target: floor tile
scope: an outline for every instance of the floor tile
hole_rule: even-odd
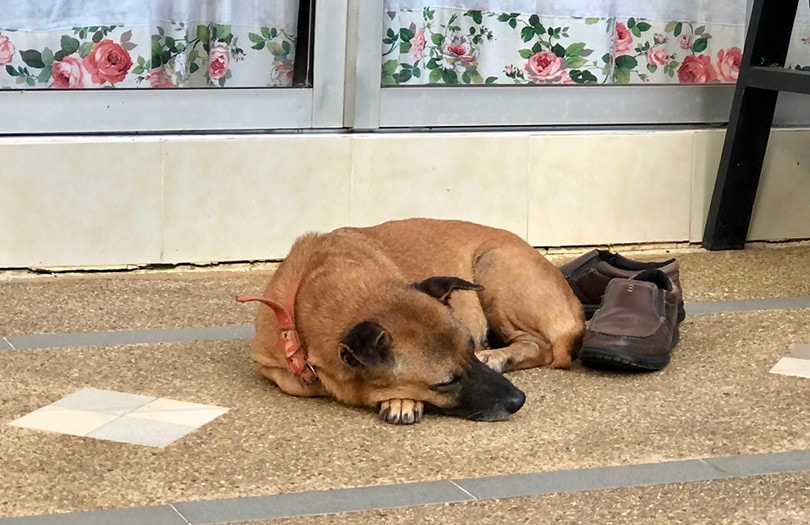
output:
[[[546,494],[565,491],[599,490],[627,486],[636,486],[660,483],[678,483],[714,479],[723,476],[717,469],[699,460],[684,460],[668,462],[555,471],[538,473],[463,479],[455,481],[460,487],[478,499],[500,498]]]
[[[161,505],[130,508],[122,508],[103,510],[86,511],[6,518],[0,518],[0,524],[5,525],[140,525],[148,524],[153,525],[188,525],[188,522],[169,505]]]
[[[77,410],[49,405],[28,414],[9,423],[14,426],[31,429],[49,431],[79,436],[83,436],[116,419],[119,416],[82,410]]]
[[[128,416],[123,416],[87,434],[88,437],[132,444],[162,448],[177,440],[195,429],[189,426],[141,419]]]
[[[169,399],[159,398],[133,411],[128,417],[132,418],[183,425],[195,428],[199,427],[226,413],[229,409],[222,407],[192,403]]]
[[[810,360],[786,356],[788,357],[782,357],[770,371],[770,373],[810,378]]]
[[[796,450],[783,452],[760,454],[729,456],[706,458],[705,462],[732,476],[744,476],[785,473],[810,470],[810,451],[804,450]]]
[[[9,423],[15,426],[37,430],[41,430],[154,447],[164,447],[227,412],[228,408],[162,398],[89,388],[85,388]]]
[[[790,357],[801,359],[806,359],[810,360],[810,344],[795,344],[791,346],[787,355]]]
[[[75,393],[65,397],[54,403],[58,407],[95,412],[120,416],[130,412],[154,400],[155,397],[89,388],[85,388]]]
[[[191,523],[216,523],[280,518],[327,513],[350,512],[389,507],[400,507],[466,501],[473,497],[449,481],[430,481],[396,485],[374,486],[277,495],[176,503],[175,508]]]
[[[237,338],[249,339],[253,337],[254,331],[252,325],[231,325],[229,326],[181,328],[168,328],[65,333],[20,334],[0,338],[0,350],[10,349],[25,350],[40,348],[63,348],[81,346],[106,346],[140,344],[146,344],[162,342],[177,342],[219,340]],[[8,346],[4,347],[4,341]]]

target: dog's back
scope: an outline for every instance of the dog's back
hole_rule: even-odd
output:
[[[493,330],[505,346],[517,340],[533,339],[540,347],[540,352],[511,352],[518,355],[507,356],[497,350],[488,356],[501,360],[503,370],[541,366],[568,368],[578,352],[584,332],[584,315],[581,304],[557,268],[519,236],[505,230],[464,221],[418,218],[387,222],[361,230],[382,245],[385,251],[407,278],[416,281],[432,275],[454,275],[483,286],[484,290],[477,294],[490,336]],[[459,294],[457,317],[475,319],[477,314],[468,294]],[[476,325],[472,320],[471,329]]]

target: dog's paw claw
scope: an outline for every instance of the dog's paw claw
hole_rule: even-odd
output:
[[[392,399],[381,402],[379,413],[379,418],[384,421],[391,424],[404,425],[412,424],[420,422],[422,418],[424,410],[423,402],[404,399]]]

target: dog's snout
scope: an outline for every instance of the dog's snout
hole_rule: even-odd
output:
[[[506,401],[505,406],[506,410],[511,414],[515,413],[522,408],[525,402],[526,398],[525,394],[521,391],[516,388],[514,394],[509,397]]]
[[[456,400],[456,406],[442,408],[446,414],[478,421],[499,421],[507,419],[522,408],[526,399],[525,394],[500,373],[496,372],[476,359],[470,365],[461,384],[461,389]]]

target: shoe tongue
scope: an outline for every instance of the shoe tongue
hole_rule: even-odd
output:
[[[651,282],[661,289],[668,291],[672,291],[672,285],[670,280],[666,274],[660,270],[656,269],[647,269],[635,275],[632,280]]]

